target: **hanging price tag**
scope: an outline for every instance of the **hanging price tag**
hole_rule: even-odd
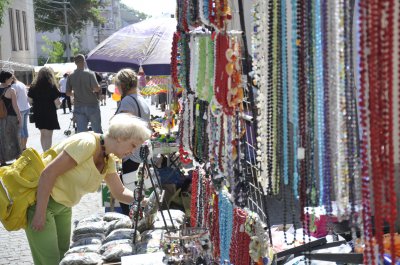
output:
[[[297,156],[299,160],[301,160],[305,159],[305,148],[299,147],[301,148],[298,148],[297,152]]]

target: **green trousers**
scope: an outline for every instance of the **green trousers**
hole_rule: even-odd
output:
[[[28,239],[33,259],[35,265],[58,265],[66,252],[69,248],[71,231],[71,219],[72,211],[70,207],[67,207],[56,202],[50,197],[46,213],[46,221],[44,229],[40,231],[36,231],[32,230],[31,225],[35,210],[36,204],[28,208],[27,216],[28,220],[28,226],[25,231]]]

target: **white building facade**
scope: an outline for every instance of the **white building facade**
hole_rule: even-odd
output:
[[[33,7],[33,0],[13,0],[5,10],[3,17],[4,22],[0,29],[0,68],[11,68],[20,74],[23,72],[27,72],[28,76],[32,70],[32,66],[37,65],[37,48],[35,34],[36,36]],[[26,78],[22,76],[22,80]]]

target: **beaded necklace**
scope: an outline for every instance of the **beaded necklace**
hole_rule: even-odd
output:
[[[219,104],[223,107],[223,111],[228,115],[232,115],[232,110],[228,104],[227,98],[228,96],[228,91],[227,87],[228,79],[228,74],[226,70],[226,66],[228,62],[226,56],[226,52],[229,47],[229,36],[222,34],[217,34],[215,38],[215,68],[214,93],[217,100]]]
[[[240,265],[248,265],[251,261],[249,253],[250,236],[246,233],[244,228],[246,221],[247,216],[247,212],[243,209],[236,207],[233,211],[233,220],[232,239],[230,249],[230,260],[231,264]]]
[[[299,127],[300,143],[299,141],[300,148],[299,152],[304,154],[299,154],[300,178],[300,209],[308,209],[308,182],[307,161],[304,152],[307,142],[307,114],[306,109],[307,77],[306,73],[307,65],[307,59],[308,43],[307,37],[308,31],[307,20],[308,16],[307,11],[307,1],[301,0],[301,2],[298,6],[298,17],[299,21],[298,25],[300,25],[301,29],[299,33],[301,48],[299,48],[299,120]],[[306,242],[306,235],[309,235],[308,231],[310,218],[309,217],[309,212],[304,210],[300,213],[303,226],[303,242]]]
[[[208,143],[207,139],[208,139],[205,134],[206,132],[205,128],[207,127],[207,119],[208,121],[207,113],[208,105],[207,101],[197,100],[196,105],[195,120],[194,143],[194,154],[200,163],[201,163],[207,160],[207,153]]]
[[[188,107],[188,103],[189,99],[186,97],[186,93],[184,90],[184,94],[183,97],[184,101],[182,105],[180,113],[179,132],[180,141],[179,144],[179,153],[180,161],[184,164],[188,164],[192,161],[189,156],[189,152],[185,151],[186,150],[184,149],[189,150],[189,142],[188,144],[189,139],[188,134],[189,128],[188,126],[189,122]]]
[[[105,145],[104,137],[102,133],[100,136],[100,144],[103,157],[106,163],[107,159],[108,161],[109,156],[110,155],[106,154]]]
[[[382,78],[377,74],[382,72],[378,68],[379,45],[376,41],[379,37],[379,21],[375,16],[380,15],[376,5],[377,4],[370,0],[370,15],[369,22],[371,26],[367,29],[370,36],[370,46],[369,46],[371,54],[368,60],[368,79],[370,87],[369,92],[370,126],[371,158],[374,201],[375,219],[374,217],[375,227],[375,239],[379,247],[379,252],[383,251],[382,240],[383,233],[382,232],[383,219],[381,216],[383,215],[382,202],[382,182],[379,178],[383,175],[381,164],[384,160],[379,156],[383,155],[381,151],[382,146],[381,145],[381,133],[383,133],[382,122],[384,118],[382,116],[380,100],[382,99],[380,93],[377,89],[380,85],[379,79]]]
[[[206,40],[207,56],[207,67],[205,84],[205,88],[207,88],[208,89],[204,92],[205,98],[210,103],[214,95],[214,80],[215,76],[214,71],[214,42],[211,36],[207,36]]]
[[[231,241],[232,236],[233,216],[233,207],[231,201],[230,203],[229,194],[226,190],[222,189],[219,193],[218,205],[219,211],[219,223],[220,245],[220,264],[224,264],[224,261],[227,260],[229,261],[229,252]]]
[[[291,0],[291,54],[292,62],[291,60],[292,74],[292,85],[291,83],[292,91],[292,123],[293,137],[292,141],[293,153],[293,164],[292,168],[293,172],[293,180],[292,185],[293,195],[296,199],[298,196],[298,186],[299,180],[298,167],[298,142],[299,132],[298,128],[299,118],[298,78],[298,49],[299,43],[298,36],[298,32],[300,28],[297,23],[297,0]]]
[[[278,1],[272,1],[271,4],[272,5],[271,12],[272,16],[271,31],[272,44],[270,48],[270,57],[272,60],[272,65],[269,70],[271,79],[270,84],[270,91],[269,95],[270,99],[270,112],[271,130],[270,135],[271,137],[269,153],[270,151],[270,171],[269,182],[271,186],[270,189],[270,195],[277,195],[278,193],[277,188],[279,184],[277,176],[277,157],[278,131],[278,103],[279,69],[280,65],[279,50],[279,30],[278,5]]]
[[[198,50],[198,58],[195,58],[199,61],[195,63],[198,65],[197,74],[197,84],[196,89],[197,97],[202,100],[206,100],[204,93],[206,76],[207,71],[206,68],[206,63],[207,59],[206,52],[207,52],[206,45],[206,38],[204,37],[199,37],[197,43],[196,47],[192,47],[192,49],[197,48]]]
[[[369,123],[372,179],[373,183],[375,218],[374,217],[375,229],[375,239],[379,247],[379,252],[378,261],[382,261],[384,251],[382,226],[386,220],[390,224],[391,242],[391,252],[395,254],[394,243],[394,217],[391,215],[397,216],[396,211],[396,194],[393,188],[395,181],[394,177],[393,144],[393,103],[392,99],[393,87],[392,62],[391,58],[393,53],[393,31],[394,1],[388,1],[386,5],[382,6],[378,1],[367,1],[363,7],[365,11],[365,32],[369,38],[365,39],[364,47],[369,48],[370,53],[363,65],[364,69],[369,69],[366,72],[369,86],[369,90],[363,90],[369,94]]]
[[[180,60],[180,64],[178,64],[178,79],[181,87],[182,87],[188,91],[188,93],[192,93],[192,91],[190,85],[190,62],[191,62],[189,45],[190,39],[190,35],[183,33],[181,33],[178,42],[178,51]]]
[[[181,85],[178,78],[178,45],[180,38],[180,34],[179,32],[175,32],[173,36],[172,48],[171,55],[171,76],[172,84],[175,88],[179,88],[182,86]]]
[[[324,102],[323,62],[323,58],[322,27],[323,29],[321,18],[321,0],[315,0],[315,17],[314,21],[315,35],[315,51],[314,55],[315,65],[315,79],[316,101],[317,126],[318,146],[318,171],[319,193],[319,205],[323,205],[324,193],[324,157],[325,153],[324,142],[325,129]]]
[[[288,81],[287,43],[287,32],[286,25],[287,21],[286,12],[286,1],[281,1],[281,47],[281,64],[282,68],[281,75],[282,84],[281,82],[282,96],[282,142],[283,170],[283,174],[284,184],[288,186],[289,171],[288,173],[289,167],[288,142],[289,138],[288,133],[288,85]]]
[[[273,63],[270,63],[268,67],[267,86],[266,96],[267,100],[266,104],[267,108],[266,120],[265,122],[267,123],[266,144],[267,168],[262,170],[266,170],[267,178],[267,182],[266,195],[273,195],[273,180],[272,182],[273,174],[272,170],[273,168],[273,144],[274,140],[273,115]],[[272,42],[274,37],[273,30],[273,26],[274,24],[272,20],[274,16],[273,15],[273,1],[270,1],[268,6],[269,16],[268,26],[270,34],[270,38],[268,41],[269,44],[267,52],[267,57],[269,62],[273,62],[273,51],[274,51]]]
[[[212,198],[211,191],[211,183],[212,183],[209,177],[209,175],[206,175],[203,179],[204,184],[203,182],[205,193],[205,194],[203,197],[204,212],[203,217],[203,227],[205,227],[210,230],[211,226],[211,215],[210,217],[211,211]]]
[[[187,20],[188,0],[177,0],[177,13],[178,27],[179,31],[184,32],[189,32],[189,27],[187,21]]]
[[[362,213],[364,236],[364,264],[371,264],[371,262],[375,260],[373,247],[374,245],[373,238],[371,217],[372,215],[370,199],[370,171],[369,164],[371,160],[369,151],[370,147],[369,140],[369,133],[370,123],[368,117],[368,103],[369,99],[368,94],[368,90],[369,86],[367,85],[368,75],[368,58],[367,49],[369,44],[369,40],[367,32],[368,18],[368,5],[361,2],[359,3],[361,27],[360,34],[360,66],[361,70],[360,79],[360,98],[359,102],[360,110],[360,117],[362,130],[361,147],[361,157],[362,165],[361,169],[362,177]]]
[[[331,192],[331,185],[332,181],[331,172],[331,164],[330,160],[331,150],[331,138],[329,118],[330,116],[330,96],[329,91],[330,73],[332,69],[329,58],[330,58],[330,46],[328,40],[328,28],[330,28],[330,22],[329,18],[331,15],[328,10],[329,3],[324,0],[322,9],[323,27],[323,57],[327,59],[323,61],[324,72],[323,70],[324,86],[324,112],[325,128],[324,147],[325,151],[324,158],[324,164],[323,166],[324,170],[323,174],[324,178],[324,191],[325,197],[323,203],[326,213],[328,217],[328,226],[332,229],[331,220],[332,211]]]
[[[188,104],[188,121],[189,129],[187,134],[188,136],[188,146],[192,153],[194,152],[193,142],[194,130],[194,122],[195,116],[194,109],[195,103],[194,98],[194,94],[189,94],[187,98]]]
[[[234,170],[233,143],[233,137],[234,125],[232,121],[233,116],[227,116],[226,119],[226,132],[225,151],[226,149],[225,162],[226,176],[228,177],[229,187],[233,188],[235,184],[234,177]]]
[[[345,43],[345,84],[346,112],[345,118],[347,133],[347,149],[348,173],[350,182],[349,183],[350,219],[350,225],[354,242],[356,242],[357,238],[356,229],[359,224],[359,216],[356,212],[356,205],[360,202],[359,198],[360,190],[359,154],[358,123],[356,100],[357,96],[354,87],[354,82],[353,75],[354,71],[353,62],[353,44],[352,40],[353,32],[352,30],[354,7],[351,1],[346,0],[344,3],[343,9],[345,13],[344,20],[345,24],[344,27]]]
[[[199,1],[197,0],[192,0],[188,1],[188,6],[189,12],[187,13],[188,17],[188,24],[193,28],[195,28],[201,26],[200,13],[199,5]]]
[[[337,178],[336,187],[338,216],[339,220],[349,218],[348,206],[350,202],[349,197],[349,187],[348,183],[350,182],[349,175],[349,169],[347,153],[348,153],[347,144],[347,136],[348,132],[346,126],[345,116],[343,111],[346,107],[345,94],[345,80],[346,82],[345,73],[345,36],[339,30],[335,30],[335,35],[336,41],[335,46],[337,67],[337,82],[334,88],[336,89],[335,94],[336,115],[334,117],[337,131],[335,143],[336,145],[337,164],[336,169]],[[344,25],[345,14],[343,8],[344,4],[344,0],[339,0],[336,7],[337,11],[337,17],[336,17],[338,25]]]
[[[199,13],[201,22],[205,25],[209,25],[210,23],[209,17],[210,13],[209,8],[209,1],[212,1],[210,0],[200,0],[199,3]]]
[[[271,7],[265,0],[259,0],[254,2],[253,18],[252,51],[253,56],[252,67],[254,74],[254,83],[258,88],[256,100],[258,115],[255,115],[257,122],[257,161],[260,167],[260,171],[258,175],[258,180],[262,187],[265,194],[268,194],[269,187],[271,187],[270,169],[271,159],[270,145],[271,139],[270,135],[271,129],[270,108],[272,103],[270,102],[271,98],[269,94],[270,88],[270,75],[265,75],[265,73],[270,73],[271,64],[266,62],[272,61],[268,58],[271,54],[270,47],[271,45],[270,40],[270,21],[271,17],[270,13]]]
[[[199,195],[198,190],[199,174],[198,169],[197,169],[193,171],[192,176],[192,184],[193,182],[191,193],[191,210],[190,221],[191,227],[197,227],[198,214],[196,205],[198,200]]]
[[[204,216],[204,200],[203,198],[205,193],[204,178],[204,170],[200,167],[198,171],[197,188],[197,194],[196,203],[197,211],[196,226],[194,227],[202,227],[206,226],[204,225],[205,219],[203,218]]]
[[[203,87],[199,87],[199,81],[198,77],[200,73],[200,68],[199,70],[200,64],[200,59],[199,55],[201,51],[200,52],[199,45],[199,38],[196,36],[190,36],[189,50],[191,59],[190,61],[189,76],[189,80],[190,86],[195,94],[196,97],[199,97],[199,94],[202,94],[202,91]],[[202,75],[204,73],[202,72],[201,72]]]
[[[212,220],[211,225],[212,223],[211,233],[211,237],[213,249],[213,256],[215,260],[219,260],[220,254],[220,243],[219,222],[219,206],[218,195],[217,195],[214,190],[212,194],[213,201],[212,206]]]

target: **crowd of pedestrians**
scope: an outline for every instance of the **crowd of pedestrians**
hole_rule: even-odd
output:
[[[4,100],[7,110],[7,116],[0,120],[0,163],[2,167],[19,157],[22,151],[26,149],[29,135],[28,128],[28,122],[32,122],[40,132],[40,140],[42,151],[48,150],[53,144],[53,131],[60,129],[57,114],[57,109],[62,108],[64,114],[73,113],[72,120],[76,133],[92,130],[97,133],[102,133],[101,122],[100,106],[106,105],[106,98],[112,96],[108,90],[109,84],[117,81],[123,91],[123,96],[130,95],[122,106],[116,112],[129,112],[137,116],[148,116],[148,107],[136,90],[138,77],[135,72],[129,69],[124,69],[111,81],[106,73],[96,73],[86,69],[85,55],[79,54],[73,58],[77,69],[71,73],[64,73],[58,82],[51,67],[42,67],[34,78],[31,84],[26,85],[15,77],[14,72],[8,69],[0,70],[0,97]]]

